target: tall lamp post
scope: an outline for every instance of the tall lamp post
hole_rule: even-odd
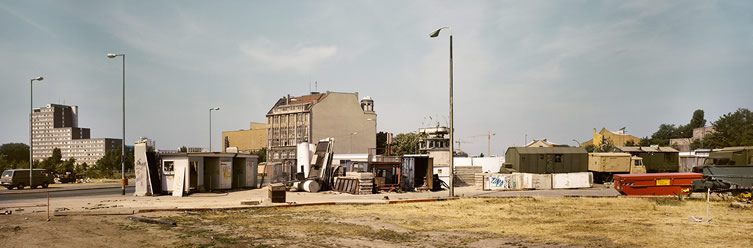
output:
[[[106,56],[111,59],[118,57],[122,57],[122,129],[121,152],[121,177],[122,195],[125,195],[126,188],[127,182],[125,176],[125,148],[126,136],[125,138],[126,121],[125,116],[126,118],[125,95],[125,82],[126,72],[125,54],[120,54],[108,53]]]
[[[30,143],[29,144],[29,153],[30,151],[29,158],[29,165],[30,171],[29,176],[30,174],[29,182],[30,188],[33,188],[33,182],[32,184],[33,177],[33,173],[32,175],[33,169],[33,119],[33,85],[34,81],[42,81],[44,78],[40,76],[35,78],[30,79],[30,109],[29,124],[30,128],[29,133],[30,134],[29,139]]]
[[[215,108],[210,108],[209,111],[209,151],[212,152],[212,126],[212,111],[217,111],[221,109],[218,107]]]
[[[574,139],[571,140],[574,141],[576,144],[575,148],[576,147],[580,147],[581,145],[581,144],[578,140]]]
[[[438,37],[442,29],[446,29],[450,32],[449,37],[449,103],[449,117],[450,121],[449,125],[450,147],[449,171],[450,175],[449,180],[449,196],[454,198],[454,129],[453,124],[454,120],[453,115],[453,58],[452,37],[452,33],[450,27],[442,27],[431,33],[430,32],[430,37],[433,38]]]

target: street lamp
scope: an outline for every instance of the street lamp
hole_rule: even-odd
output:
[[[212,110],[217,111],[221,109],[218,107],[215,108],[210,108],[209,111],[209,151],[212,152],[212,134],[211,136],[212,129],[211,125],[212,125]]]
[[[121,177],[122,195],[125,195],[126,188],[127,182],[125,176],[125,145],[126,139],[125,135],[126,125],[126,118],[125,95],[125,82],[126,72],[125,54],[121,54],[107,53],[107,58],[113,59],[117,57],[122,57],[122,129],[121,152]]]
[[[436,38],[440,33],[441,29],[446,29],[450,32],[449,37],[449,103],[449,110],[450,128],[449,126],[450,145],[449,174],[450,172],[449,183],[449,193],[450,197],[454,197],[454,146],[453,107],[453,58],[452,37],[452,33],[450,27],[442,27],[429,34],[431,38]]]
[[[581,145],[581,143],[575,139],[572,139],[572,142],[573,140],[576,144],[575,148],[576,147],[580,147]]]
[[[33,173],[32,175],[33,169],[33,119],[33,85],[34,81],[42,81],[44,78],[41,76],[38,77],[30,79],[30,109],[29,124],[30,128],[29,133],[29,142],[30,140],[29,147],[29,165],[30,171],[29,176],[30,174],[29,182],[30,188],[33,188],[33,182],[32,184],[33,177]]]

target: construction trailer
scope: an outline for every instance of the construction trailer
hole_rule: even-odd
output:
[[[236,189],[245,188],[256,188],[258,160],[258,156],[254,155],[237,153],[214,152],[210,153],[202,152],[196,153],[174,153],[160,154],[162,181],[162,189],[167,192],[171,192],[175,196],[179,196],[186,192],[186,193]]]
[[[643,158],[643,163],[648,173],[677,172],[679,171],[679,151],[671,147],[663,147],[654,146],[650,147],[618,147],[618,151],[629,153],[634,156],[637,156]]]
[[[510,168],[517,172],[545,174],[552,173],[588,172],[588,153],[584,148],[576,147],[511,147],[507,149],[505,156],[505,166]]]

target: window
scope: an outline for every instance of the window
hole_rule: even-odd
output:
[[[172,175],[174,170],[174,161],[164,161],[163,166],[163,171],[165,175]]]
[[[554,158],[554,162],[557,163],[562,163],[562,158],[563,154],[555,154]]]

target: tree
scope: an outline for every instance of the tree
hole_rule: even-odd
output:
[[[121,154],[121,150],[110,150],[101,158],[96,162],[93,168],[88,168],[87,174],[91,177],[102,177],[109,178],[113,177],[114,173],[112,172],[119,170],[121,166],[121,162],[120,160]]]
[[[657,144],[661,146],[665,146],[669,145],[669,140],[673,138],[678,138],[680,131],[674,124],[661,124],[658,129],[651,137],[651,144]]]
[[[728,113],[724,115],[712,125],[714,127],[715,133],[708,135],[703,142],[705,147],[712,148],[718,148],[734,146],[753,146],[753,112],[745,108],[741,108],[733,113]]]
[[[28,161],[29,157],[29,146],[25,144],[21,143],[8,143],[0,146],[0,154],[3,154],[5,160],[14,163],[22,161]]]
[[[418,145],[420,136],[416,133],[400,133],[395,136],[393,142],[393,146],[395,150],[396,155],[413,154],[418,153]]]
[[[268,148],[264,147],[262,148],[251,153],[251,154],[259,156],[259,163],[264,162],[266,162],[267,154],[267,149]]]
[[[51,156],[37,164],[35,167],[46,169],[48,171],[52,173],[62,173],[58,170],[62,163],[63,163],[61,150],[58,148],[54,148]]]
[[[633,140],[630,140],[626,141],[624,146],[629,147],[635,147],[636,145],[634,141]]]
[[[185,146],[181,146],[179,149],[180,152],[187,152],[187,147]]]

